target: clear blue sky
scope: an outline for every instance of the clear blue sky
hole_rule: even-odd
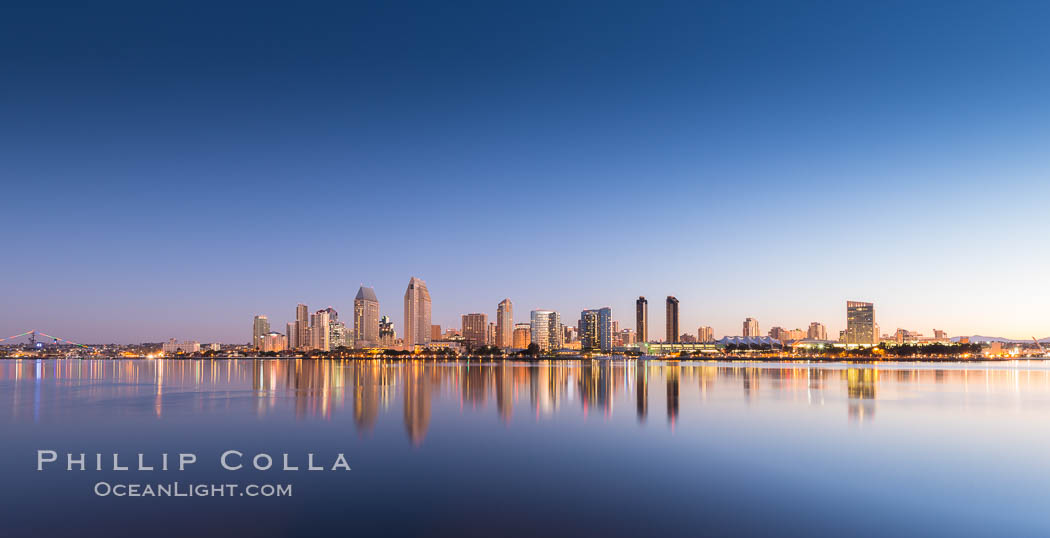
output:
[[[348,318],[359,283],[374,285],[385,313],[401,328],[403,291],[411,275],[428,281],[435,323],[458,325],[461,312],[494,312],[500,299],[511,297],[520,322],[535,308],[557,309],[571,323],[583,308],[610,305],[623,326],[633,326],[633,300],[649,296],[652,323],[662,335],[664,295],[681,299],[683,331],[711,324],[718,335],[739,334],[743,317],[791,328],[822,320],[833,335],[843,326],[846,299],[872,300],[883,332],[903,328],[1022,337],[1050,335],[1047,285],[1050,173],[1050,3],[946,2],[684,2],[679,4],[522,2],[348,4],[340,8],[289,4],[280,9],[101,2],[94,9],[0,10],[0,178],[4,187],[1,333],[5,336],[33,328],[79,341],[248,340],[252,314],[267,314],[276,328],[293,317],[296,302],[337,308]]]

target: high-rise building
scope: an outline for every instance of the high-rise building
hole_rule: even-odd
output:
[[[431,298],[425,282],[418,278],[412,277],[407,287],[404,299],[405,332],[403,337],[405,346],[410,348],[415,345],[426,346],[430,340],[431,310]]]
[[[253,348],[259,349],[261,345],[261,341],[262,337],[270,332],[270,325],[267,316],[263,315],[256,315],[253,320],[253,333],[252,344]]]
[[[394,329],[393,323],[389,316],[381,316],[379,323],[379,334],[378,345],[387,348],[394,346],[396,339],[396,333]]]
[[[758,322],[756,319],[748,317],[744,320],[742,330],[742,337],[752,337],[756,338],[761,336]]]
[[[611,307],[605,307],[598,309],[582,310],[578,329],[582,349],[597,350],[608,352],[612,350],[613,344],[611,312]]]
[[[531,343],[537,344],[541,351],[548,352],[559,349],[563,346],[563,336],[561,322],[559,313],[553,311],[543,310],[535,310],[531,312],[530,335]]]
[[[487,345],[487,328],[488,326],[487,315],[483,313],[471,313],[462,315],[462,323],[461,327],[463,336],[470,348],[475,348]]]
[[[679,339],[679,301],[673,296],[667,296],[666,301],[666,342],[671,343],[678,343]]]
[[[639,342],[648,342],[648,304],[646,299],[644,296],[640,296],[636,301],[636,337]]]
[[[498,304],[496,322],[496,336],[494,344],[501,348],[508,348],[513,346],[513,330],[514,326],[513,319],[513,307],[509,298],[506,298]]]
[[[353,333],[354,347],[371,347],[377,344],[379,337],[379,325],[380,311],[379,303],[373,288],[361,286],[354,300],[354,326]]]
[[[495,345],[496,339],[496,322],[489,322],[488,324],[486,336],[486,345],[492,346]]]
[[[866,345],[878,345],[879,335],[874,318],[874,307],[872,302],[847,301],[847,325],[845,339],[845,344]]]
[[[531,341],[531,328],[529,323],[519,323],[514,326],[513,335],[512,347],[519,349],[527,349]]]
[[[432,324],[430,331],[431,337],[431,341],[438,340],[442,340],[442,334],[441,325],[436,324]]]
[[[636,333],[631,329],[624,329],[620,331],[620,346],[633,346],[636,342]]]
[[[294,349],[298,348],[296,322],[286,322],[286,335],[287,349]]]
[[[311,349],[325,351],[331,350],[330,333],[330,314],[329,309],[321,309],[311,316],[310,325]]]
[[[329,332],[330,348],[335,349],[342,347],[345,348],[350,348],[354,347],[353,330],[346,327],[344,322],[330,319],[329,324]]]
[[[787,330],[779,326],[775,326],[769,330],[768,335],[771,338],[782,341],[786,339]]]
[[[822,323],[816,322],[811,322],[808,329],[807,333],[806,338],[810,339],[819,340],[827,340],[827,332],[826,328]]]
[[[284,351],[287,347],[287,337],[281,333],[275,332],[269,332],[260,338],[260,351],[265,352],[277,352]]]
[[[309,327],[309,315],[307,305],[301,303],[296,306],[296,325],[297,335],[296,340],[298,349],[309,349],[311,345],[311,341]]]
[[[698,334],[697,341],[701,343],[709,343],[714,342],[714,335],[713,328],[709,326],[702,326],[698,328]]]

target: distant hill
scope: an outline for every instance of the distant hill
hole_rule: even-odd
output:
[[[991,336],[973,335],[968,337],[964,336],[953,337],[950,339],[954,342],[958,342],[963,338],[969,338],[969,341],[975,343],[984,343],[995,342],[1015,344],[1024,344],[1031,343],[1032,339],[1013,339]],[[1050,336],[1039,340],[1040,343],[1045,344],[1050,344]]]

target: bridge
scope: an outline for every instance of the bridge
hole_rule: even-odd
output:
[[[43,337],[52,340],[53,345],[66,344],[88,349],[88,346],[69,340],[49,335],[40,331],[30,330],[22,333],[4,338],[0,338],[0,345],[8,341],[12,341],[27,335],[29,336],[29,343],[30,347],[37,347],[43,343],[37,343],[37,336],[38,334]]]

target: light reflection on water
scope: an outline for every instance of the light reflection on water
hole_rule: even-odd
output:
[[[120,529],[157,535],[224,535],[232,518],[252,535],[288,535],[289,529],[342,532],[349,516],[359,533],[458,535],[480,534],[633,536],[642,533],[732,535],[970,535],[1047,534],[1050,524],[1042,509],[1050,447],[1050,366],[1042,362],[826,364],[645,361],[632,360],[504,362],[245,360],[0,361],[0,475],[18,488],[0,489],[0,505],[9,508],[8,529],[57,533],[86,530],[76,522],[90,520],[97,536]],[[171,502],[125,504],[89,496],[95,476],[33,473],[31,457],[41,446],[62,451],[145,452],[193,450],[206,462],[226,448],[296,454],[347,451],[354,470],[349,478],[322,473],[293,476],[298,491],[294,502],[186,500],[195,517],[155,528],[153,520],[170,517]],[[41,520],[30,516],[43,501],[61,503],[69,517]],[[196,480],[222,480],[201,464]],[[256,519],[261,506],[273,507],[272,519]]]
[[[460,410],[491,411],[508,424],[516,415],[545,420],[567,405],[575,406],[583,418],[632,413],[641,424],[666,407],[666,423],[673,429],[682,410],[682,399],[703,402],[713,395],[752,404],[763,400],[804,402],[824,406],[829,399],[842,401],[844,420],[874,421],[880,398],[894,400],[923,393],[937,393],[940,386],[963,392],[963,402],[981,395],[1018,396],[1050,391],[1050,367],[1040,361],[929,364],[901,363],[857,364],[773,363],[738,363],[625,360],[506,362],[462,362],[362,360],[346,361],[248,359],[203,361],[185,360],[16,360],[0,362],[0,381],[9,395],[11,422],[59,420],[88,412],[92,403],[152,397],[151,412],[159,418],[165,414],[166,396],[178,395],[177,406],[186,407],[185,395],[193,395],[193,408],[199,411],[231,403],[216,395],[250,395],[253,412],[260,418],[288,407],[297,419],[330,419],[337,414],[351,414],[358,431],[366,435],[396,402],[402,406],[404,427],[412,444],[422,445],[429,430],[432,400],[454,401]],[[650,399],[667,402],[651,410]]]

